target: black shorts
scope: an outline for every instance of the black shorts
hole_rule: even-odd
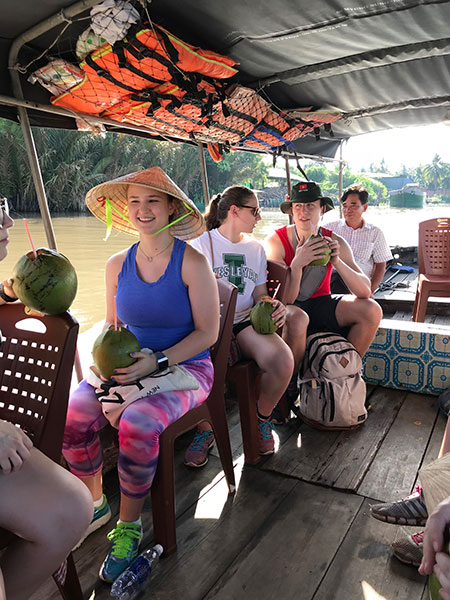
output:
[[[251,321],[247,319],[241,322],[237,323],[233,325],[233,332],[234,336],[237,336],[241,331],[250,326],[251,326]]]
[[[336,318],[336,307],[342,297],[341,295],[323,295],[303,301],[295,301],[294,304],[303,310],[308,314],[310,321],[308,327],[307,334],[309,335],[313,333],[325,331],[335,333],[347,337],[350,327],[348,326],[340,326]]]

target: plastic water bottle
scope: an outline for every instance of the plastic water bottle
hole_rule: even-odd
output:
[[[135,598],[141,590],[145,587],[153,569],[163,551],[163,547],[159,544],[142,552],[120,576],[113,583],[111,589],[111,597],[121,600],[131,600]]]

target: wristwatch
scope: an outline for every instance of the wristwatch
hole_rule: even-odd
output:
[[[3,283],[0,283],[0,298],[7,302],[7,303],[14,302],[18,299],[17,298],[13,298],[7,295],[4,290],[4,286]]]
[[[162,352],[157,350],[154,354],[155,358],[156,356],[157,365],[157,369],[159,372],[163,371],[169,367],[169,360],[166,355]]]

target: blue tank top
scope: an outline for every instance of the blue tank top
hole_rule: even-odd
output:
[[[118,318],[127,325],[128,329],[136,336],[142,348],[148,348],[154,351],[160,351],[171,347],[191,333],[194,329],[191,307],[187,288],[181,277],[181,269],[186,243],[174,237],[174,244],[169,263],[164,273],[156,282],[146,283],[139,277],[136,267],[136,254],[138,243],[129,248],[118,277],[117,293],[116,297]],[[209,357],[209,349],[202,352],[184,362],[201,359]]]

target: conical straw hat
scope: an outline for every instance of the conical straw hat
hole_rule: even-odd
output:
[[[152,167],[148,169],[126,175],[96,186],[87,193],[85,201],[88,208],[97,218],[107,224],[108,229],[107,238],[111,227],[134,236],[139,236],[138,232],[128,219],[127,194],[127,189],[130,184],[148,187],[170,195],[174,198],[176,208],[171,225],[168,229],[173,236],[183,240],[189,240],[197,237],[206,230],[204,218],[195,205],[160,167]]]
[[[419,479],[422,485],[426,505],[428,514],[431,514],[438,504],[450,496],[450,453],[448,453],[441,458],[436,460],[424,467],[419,472]]]

